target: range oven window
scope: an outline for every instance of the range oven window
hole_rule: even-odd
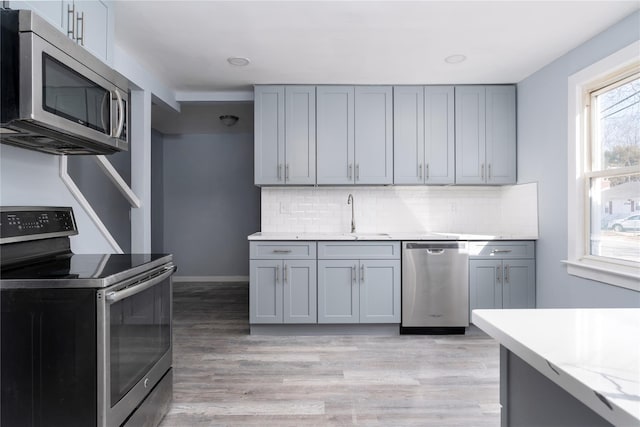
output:
[[[111,129],[110,116],[111,92],[90,80],[43,52],[42,70],[43,74],[43,109],[51,113],[87,127],[109,135]]]
[[[111,385],[110,400],[112,407],[137,383],[148,373],[152,366],[169,350],[171,342],[170,279],[166,280],[141,292],[110,305],[110,381]]]

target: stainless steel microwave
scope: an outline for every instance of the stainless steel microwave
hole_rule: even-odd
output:
[[[128,122],[129,83],[125,78],[84,49],[36,14],[27,10],[14,10],[2,9],[1,13],[0,62],[0,139],[2,143],[54,154],[111,154],[118,151],[127,150],[129,141]]]

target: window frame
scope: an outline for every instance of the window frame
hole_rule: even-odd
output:
[[[629,289],[640,291],[640,269],[638,263],[617,259],[591,255],[590,243],[591,233],[591,205],[589,196],[591,179],[603,175],[607,176],[637,172],[638,167],[618,168],[615,173],[598,171],[592,171],[591,144],[592,120],[590,106],[592,94],[599,88],[611,85],[634,74],[640,65],[640,40],[599,61],[570,76],[568,82],[568,178],[567,212],[568,238],[567,244],[568,254],[567,260],[562,261],[567,267],[567,272],[572,275]]]

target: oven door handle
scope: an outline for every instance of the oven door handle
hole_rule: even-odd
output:
[[[110,292],[105,295],[106,300],[110,303],[114,303],[143,291],[161,282],[172,275],[176,270],[175,264],[164,268],[165,271],[159,275],[152,278],[150,280],[144,281],[138,284],[119,291]]]

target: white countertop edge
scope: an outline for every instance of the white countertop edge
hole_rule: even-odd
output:
[[[539,236],[525,235],[520,235],[516,236],[512,235],[506,236],[482,235],[458,233],[434,233],[432,234],[424,232],[408,233],[404,232],[390,233],[334,233],[330,232],[326,233],[322,232],[315,233],[311,232],[257,232],[246,237],[250,241],[293,241],[297,240],[304,241],[338,241],[342,240],[351,241],[382,241],[386,240],[403,241],[423,241],[452,240],[475,241],[514,241],[537,240]]]
[[[504,331],[483,317],[485,312],[490,312],[495,310],[472,310],[472,323],[494,338],[502,345],[522,359],[552,381],[602,417],[613,424],[621,426],[639,425],[640,418],[620,407],[614,399],[607,399],[613,410],[599,399],[594,390],[565,371],[551,360],[547,360],[541,355]]]

